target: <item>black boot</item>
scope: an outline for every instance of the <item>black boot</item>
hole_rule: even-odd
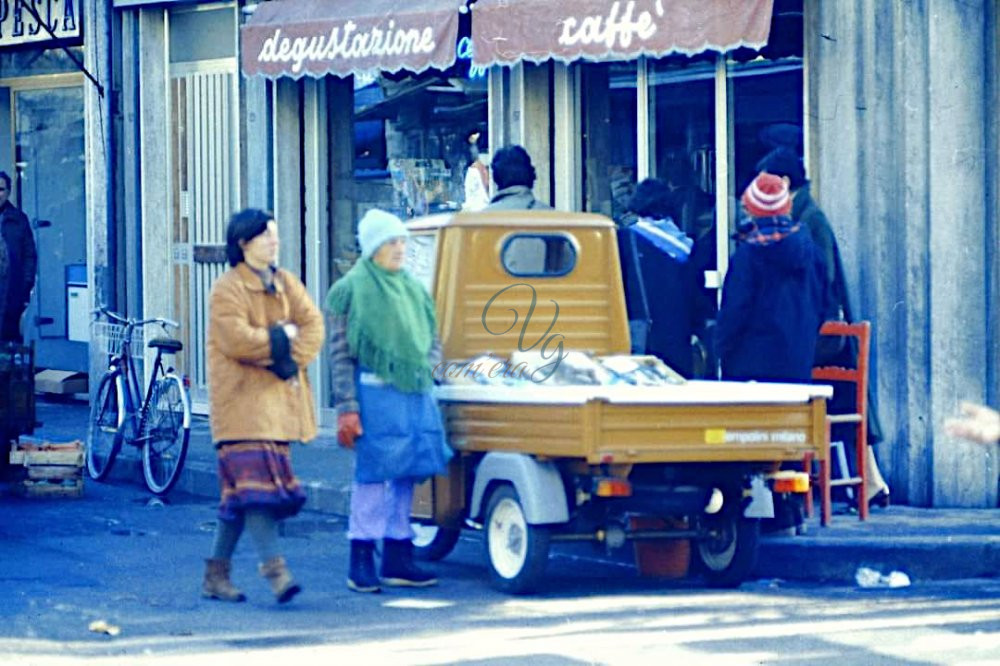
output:
[[[369,540],[351,540],[350,561],[350,567],[347,582],[348,588],[356,592],[375,593],[382,592],[375,572],[374,555],[374,542]]]
[[[385,538],[383,542],[383,554],[381,570],[382,583],[392,586],[424,587],[434,585],[438,582],[436,576],[417,567],[413,560],[413,545],[411,540],[399,540]]]

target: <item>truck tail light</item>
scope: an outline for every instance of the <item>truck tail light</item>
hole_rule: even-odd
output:
[[[779,493],[805,493],[809,492],[810,482],[808,474],[803,472],[797,472],[789,470],[784,470],[768,475],[772,482],[773,491]]]
[[[627,480],[618,478],[602,478],[595,481],[595,488],[594,495],[601,497],[627,497],[632,495],[632,489],[631,485]]]

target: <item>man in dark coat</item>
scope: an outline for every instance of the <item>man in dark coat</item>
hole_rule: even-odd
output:
[[[726,276],[717,325],[717,347],[722,366],[722,375],[725,379],[810,383],[817,338],[826,306],[823,262],[806,226],[790,219],[791,199],[787,184],[778,176],[761,172],[743,194],[742,203],[748,217],[741,225],[740,242]]]
[[[778,147],[766,155],[757,165],[759,170],[783,177],[790,186],[793,202],[791,214],[792,219],[808,227],[826,265],[825,277],[828,299],[824,320],[854,321],[847,288],[845,275],[838,244],[826,215],[811,196],[803,165],[797,154],[787,147]],[[884,505],[888,502],[889,488],[882,476],[870,446],[883,440],[883,436],[873,396],[873,386],[870,382],[867,410],[867,425],[869,454],[866,466],[869,471],[868,495],[871,502]],[[843,338],[821,338],[816,350],[815,365],[853,367],[856,362],[856,349]],[[842,383],[834,383],[835,393],[828,407],[831,413],[855,411],[853,388]],[[854,452],[855,430],[849,424],[836,427],[832,437],[836,441],[844,441],[848,451]]]
[[[10,202],[11,178],[6,172],[0,171],[0,232],[6,244],[9,263],[6,290],[6,304],[0,324],[0,340],[20,342],[22,339],[20,329],[20,319],[26,307],[35,282],[37,259],[36,249],[31,228],[26,215]]]
[[[839,319],[851,320],[845,276],[837,242],[827,218],[810,194],[809,187],[802,164],[797,155],[786,148],[778,148],[765,156],[757,165],[758,171],[773,174],[784,178],[789,186],[792,198],[791,217],[793,221],[800,222],[807,226],[814,242],[819,250],[825,265],[825,277],[829,298],[824,316],[826,320]]]

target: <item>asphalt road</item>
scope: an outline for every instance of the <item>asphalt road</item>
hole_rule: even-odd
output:
[[[446,561],[432,565],[442,578],[439,587],[362,596],[345,589],[347,547],[342,520],[307,512],[287,523],[281,546],[305,590],[290,606],[277,607],[257,572],[250,542],[241,543],[234,564],[234,580],[251,598],[239,606],[199,599],[202,559],[211,546],[214,507],[205,501],[179,498],[163,506],[136,487],[90,484],[81,500],[29,500],[0,497],[0,664],[68,664],[72,663],[157,664],[430,664],[829,664],[834,658],[841,664],[996,664],[1000,648],[1000,579],[987,579],[916,585],[900,589],[863,589],[758,581],[728,592],[703,589],[695,582],[669,583],[636,577],[634,569],[564,552],[551,557],[547,585],[537,597],[507,598],[489,587],[480,541],[470,533]],[[98,619],[121,629],[116,637],[95,633],[87,627]]]

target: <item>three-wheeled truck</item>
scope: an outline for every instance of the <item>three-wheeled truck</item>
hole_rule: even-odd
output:
[[[570,350],[597,356],[629,355],[630,341],[614,223],[602,216],[551,211],[506,211],[437,215],[411,221],[407,268],[427,285],[436,302],[445,364],[437,369],[444,382],[435,389],[443,410],[449,441],[456,453],[447,471],[417,488],[413,508],[419,554],[429,559],[442,559],[453,549],[463,528],[482,529],[491,578],[496,587],[511,594],[531,592],[542,579],[552,542],[589,540],[612,550],[634,542],[648,556],[649,570],[663,569],[663,559],[684,562],[665,565],[668,571],[687,573],[689,560],[711,586],[736,586],[751,573],[757,556],[760,519],[773,516],[773,494],[808,492],[808,475],[777,471],[783,462],[801,462],[807,452],[824,461],[827,456],[825,420],[829,386],[707,381],[649,386],[628,383],[565,385],[549,381],[555,373],[545,369],[528,377],[510,362],[519,353],[539,353],[553,371]],[[672,298],[649,284],[651,298]]]

